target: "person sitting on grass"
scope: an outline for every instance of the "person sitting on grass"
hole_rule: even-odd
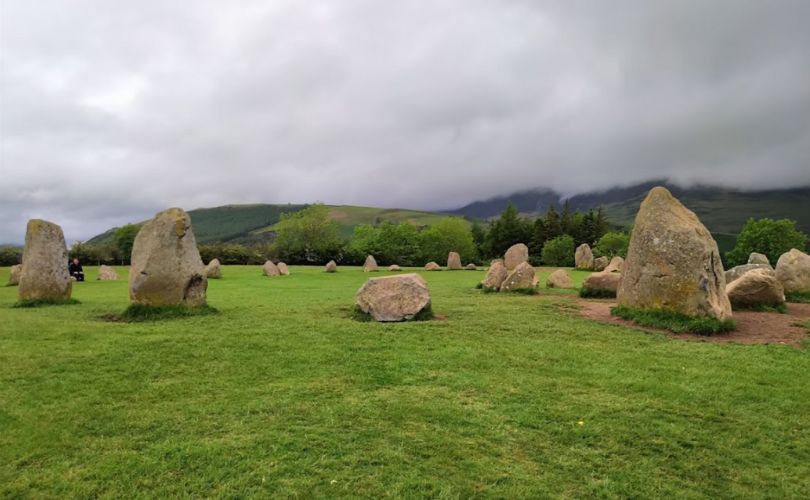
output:
[[[74,258],[69,264],[69,272],[70,276],[76,279],[76,281],[84,281],[84,274],[82,265],[78,258]]]

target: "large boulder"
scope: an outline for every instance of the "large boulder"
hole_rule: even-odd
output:
[[[11,266],[9,280],[7,284],[9,286],[19,286],[20,277],[22,269],[22,264],[16,264],[18,265]]]
[[[519,243],[511,246],[506,252],[504,258],[504,265],[508,271],[512,271],[520,264],[528,261],[529,253],[528,248],[524,243]]]
[[[449,252],[447,262],[447,266],[448,270],[462,270],[463,268],[460,256],[457,252]]]
[[[796,249],[792,249],[779,257],[777,262],[776,271],[776,277],[783,285],[785,292],[789,293],[798,292],[810,292],[810,256],[807,254]]]
[[[592,251],[590,247],[586,242],[575,249],[575,265],[576,269],[585,270],[590,270],[594,268],[594,257]]]
[[[280,276],[281,274],[279,269],[277,265],[270,260],[267,260],[262,268],[263,275],[270,277]]]
[[[424,268],[427,271],[440,271],[442,268],[436,262],[432,261],[426,264]]]
[[[617,296],[618,304],[634,308],[668,310],[695,317],[710,317],[722,320],[732,317],[731,306],[725,291],[726,283],[717,245],[709,232],[694,213],[685,207],[664,187],[657,187],[652,189],[642,203],[636,218]]]
[[[615,295],[619,287],[622,277],[620,273],[603,271],[593,273],[587,277],[583,283],[583,289],[591,291],[597,290],[610,292],[611,295]]]
[[[384,322],[411,320],[419,313],[430,305],[430,293],[426,282],[419,274],[409,273],[405,274],[371,278],[357,291],[355,299],[356,305],[364,312],[370,315],[374,320]]]
[[[593,262],[593,270],[597,272],[603,271],[609,264],[609,259],[605,256],[601,256],[594,259]]]
[[[222,278],[221,265],[220,261],[216,258],[214,258],[206,265],[205,270],[205,274],[208,279],[218,279]]]
[[[287,264],[283,262],[279,262],[276,266],[278,269],[280,275],[283,276],[289,276],[290,274],[289,268]]]
[[[605,267],[604,272],[621,272],[623,268],[624,264],[624,259],[620,256],[616,256],[611,259],[609,264]]]
[[[206,303],[207,280],[203,263],[200,256],[192,229],[190,216],[181,208],[171,208],[158,214],[142,226],[133,243],[129,281],[130,299],[133,304],[156,306],[180,305],[193,306],[200,306]]]
[[[770,268],[770,263],[768,257],[761,253],[753,252],[749,255],[748,264],[761,264],[768,265]]]
[[[19,300],[53,300],[57,301],[70,299],[72,288],[72,283],[68,270],[68,255],[62,228],[54,223],[38,219],[28,221],[19,283],[18,296]]]
[[[394,272],[399,272],[401,271],[401,267],[400,266],[396,264],[393,264],[389,266],[389,271]]]
[[[535,289],[538,285],[538,281],[536,277],[534,268],[527,262],[521,262],[515,269],[510,272],[502,283],[500,287],[501,292]]]
[[[335,261],[334,260],[330,260],[325,266],[325,272],[329,273],[333,273],[337,272],[337,265]]]
[[[726,292],[733,306],[741,307],[766,306],[777,306],[785,302],[784,288],[777,278],[774,272],[769,269],[758,268],[750,270],[734,281],[726,286]]]
[[[100,265],[97,276],[97,280],[106,281],[118,281],[119,277],[115,270],[111,267],[106,265]]]
[[[364,263],[363,272],[376,272],[379,270],[378,265],[375,259],[372,255],[368,255]]]
[[[484,279],[481,283],[482,288],[498,290],[508,275],[508,272],[502,260],[494,260],[491,264]]]
[[[546,284],[546,288],[557,288],[568,289],[573,288],[573,282],[570,276],[566,270],[562,269],[558,269],[551,273],[547,279]]]
[[[755,269],[763,269],[773,271],[773,270],[769,264],[743,264],[745,265],[736,266],[724,272],[726,284],[727,285],[739,278],[748,272]]]

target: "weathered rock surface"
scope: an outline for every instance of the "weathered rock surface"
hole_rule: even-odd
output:
[[[15,286],[19,285],[20,277],[22,269],[22,264],[18,264],[10,267],[10,274],[8,284],[10,286]]]
[[[466,270],[470,270],[474,271],[477,270],[477,266],[473,263],[469,263],[463,268]]]
[[[512,246],[506,251],[504,259],[504,264],[507,270],[508,271],[512,271],[520,264],[524,262],[528,262],[529,253],[528,248],[525,244],[519,243]]]
[[[484,279],[481,283],[484,288],[499,290],[506,277],[507,279],[508,272],[502,260],[494,260],[491,264]]]
[[[609,261],[607,257],[601,256],[593,260],[593,270],[597,272],[603,271],[609,265]]]
[[[749,255],[748,264],[764,264],[770,267],[770,263],[768,257],[761,253],[753,252]]]
[[[546,284],[547,288],[555,288],[568,289],[573,288],[573,282],[570,276],[566,270],[562,269],[558,269],[550,274],[547,279]]]
[[[262,267],[263,275],[270,277],[280,276],[281,274],[279,269],[277,265],[268,259]]]
[[[440,271],[442,268],[436,262],[430,261],[432,262],[428,262],[425,266],[425,270],[428,271]]]
[[[156,306],[178,305],[197,306],[206,304],[207,279],[204,266],[199,253],[188,214],[180,208],[172,208],[157,214],[154,218],[143,225],[135,238],[133,246],[129,281],[130,299],[133,304]]]
[[[590,290],[606,290],[616,294],[621,281],[621,273],[602,271],[593,273],[583,282],[583,288]]]
[[[278,269],[280,275],[283,276],[289,276],[290,274],[289,268],[286,263],[282,262],[279,262],[276,266]]]
[[[727,286],[726,291],[733,306],[748,307],[761,305],[768,306],[777,306],[785,302],[784,288],[770,268],[757,268],[747,272]]]
[[[723,320],[731,317],[731,306],[725,291],[726,286],[724,272],[717,245],[709,232],[694,213],[686,208],[663,187],[657,187],[652,189],[642,203],[636,218],[617,296],[620,305],[636,308],[669,310],[696,317],[711,317]]]
[[[611,259],[609,264],[605,268],[603,271],[608,272],[621,272],[623,268],[624,264],[624,259],[620,256],[616,256]]]
[[[18,291],[18,299],[23,300],[66,300],[70,298],[72,289],[72,283],[68,271],[68,255],[64,237],[61,227],[53,223],[38,219],[33,219],[28,222],[26,233]]]
[[[457,252],[451,252],[448,254],[447,265],[448,270],[462,270],[463,268],[460,256]]]
[[[810,256],[807,254],[796,249],[792,249],[779,257],[776,268],[776,277],[782,283],[785,292],[789,293],[796,292],[810,292]]]
[[[368,255],[364,263],[363,272],[377,272],[379,269],[376,260],[372,255]]]
[[[100,265],[97,276],[97,280],[106,281],[118,281],[119,277],[115,270],[111,267],[106,265]]]
[[[205,267],[205,276],[209,279],[219,279],[222,277],[220,261],[214,257]]]
[[[330,273],[338,272],[337,271],[337,265],[335,261],[331,260],[326,264],[325,268],[325,272]]]
[[[355,299],[356,305],[364,312],[371,315],[376,321],[387,322],[413,319],[417,314],[430,305],[430,293],[426,282],[419,274],[409,273],[407,274],[371,278],[357,291]]]
[[[745,265],[736,266],[724,272],[726,282],[726,286],[727,285],[739,278],[749,271],[756,269],[763,269],[773,271],[770,265],[766,264],[743,264]]]
[[[513,270],[509,273],[499,288],[501,292],[532,289],[536,288],[538,284],[534,268],[526,262],[522,262]]]
[[[594,267],[594,257],[592,251],[590,247],[586,242],[575,249],[575,265],[576,269],[585,270],[592,270]]]
[[[389,266],[389,271],[396,272],[400,272],[401,270],[400,266],[396,264],[392,264],[394,265]]]

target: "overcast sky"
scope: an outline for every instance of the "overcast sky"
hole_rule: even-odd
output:
[[[232,203],[326,202],[429,209],[452,209],[471,201],[541,185],[570,194],[664,176],[681,183],[704,182],[747,188],[785,187],[810,184],[810,1],[684,0],[591,1],[485,0],[184,1],[180,0],[0,0],[0,242],[22,242],[26,219],[37,216],[62,224],[70,243],[174,205],[188,209]]]

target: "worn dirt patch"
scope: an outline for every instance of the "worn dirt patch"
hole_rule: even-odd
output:
[[[787,314],[768,312],[734,311],[733,316],[737,324],[737,329],[732,332],[708,336],[688,333],[675,333],[664,330],[642,327],[630,321],[615,317],[610,314],[610,308],[616,305],[615,301],[578,300],[581,315],[587,319],[612,324],[618,324],[643,331],[664,333],[674,338],[697,341],[710,342],[733,342],[745,344],[784,344],[798,346],[808,338],[808,330],[796,323],[810,319],[810,304],[789,303]]]

